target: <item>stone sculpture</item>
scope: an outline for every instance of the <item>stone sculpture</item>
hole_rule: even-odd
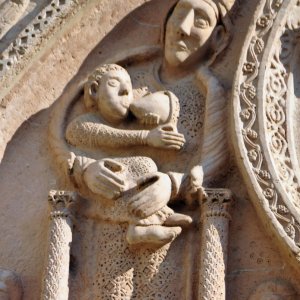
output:
[[[195,159],[201,163],[194,164],[202,166],[206,182],[213,177],[214,170],[219,169],[226,160],[226,137],[225,115],[224,113],[226,105],[222,87],[218,81],[209,70],[207,65],[211,64],[220,51],[226,46],[229,35],[229,25],[225,15],[220,17],[225,24],[217,25],[217,16],[219,15],[219,9],[213,1],[204,2],[192,1],[180,2],[176,7],[167,25],[165,49],[165,59],[159,71],[160,77],[164,80],[175,80],[175,89],[185,79],[187,74],[193,74],[193,70],[197,74],[195,79],[190,77],[198,86],[191,91],[195,93],[194,97],[202,97],[201,94],[205,94],[206,100],[205,116],[203,116],[203,100],[197,99],[199,103],[189,103],[189,105],[196,105],[200,110],[201,120],[197,115],[196,123],[192,122],[188,125],[193,127],[183,128],[181,132],[185,131],[184,135],[188,137],[190,141],[187,146],[192,147],[194,142],[198,146],[198,141],[196,135],[203,135],[202,142],[202,148]],[[197,25],[198,32],[196,37],[191,37],[180,27],[183,20],[182,27],[187,26],[189,31],[195,28],[194,24],[191,24],[190,16],[185,20],[178,19],[176,14],[192,12],[201,9],[206,12],[208,20],[203,21],[204,25]],[[144,144],[146,138],[145,133],[141,132],[134,136],[135,142],[132,142],[132,138],[127,138],[124,132],[126,142],[123,142],[122,135],[116,136],[120,139],[112,143],[133,144]],[[191,183],[192,191],[195,185],[196,190],[202,183],[202,178],[201,171],[196,171],[198,167],[191,172],[192,176],[200,178],[192,178]],[[174,176],[175,184],[180,185],[189,174],[179,173]],[[184,43],[180,41],[182,36],[186,39],[190,49],[178,46],[176,43]],[[181,111],[181,115],[185,118],[192,118],[187,112]],[[178,147],[181,147],[183,140],[177,136]],[[185,119],[178,125],[182,127],[189,121]],[[204,60],[203,64],[197,63],[197,67],[193,67],[195,61],[202,61]],[[149,84],[147,90],[155,90],[155,87]],[[183,84],[182,89],[182,93],[187,93],[187,89]],[[160,80],[153,85],[159,85],[164,86]],[[170,139],[170,133],[165,132],[166,138]],[[182,152],[187,153],[189,148],[185,147]],[[115,192],[118,192],[119,185],[115,185]],[[222,8],[220,11],[224,10],[223,4],[217,4]],[[155,78],[143,78],[143,80],[152,80]],[[215,133],[213,136],[210,134],[213,129]],[[179,97],[181,101],[189,101],[189,99],[183,100]],[[198,115],[198,111],[194,110],[194,113]],[[196,68],[200,65],[202,68]],[[187,97],[190,95],[181,95]],[[204,122],[204,128],[201,127]],[[178,32],[175,30],[179,27]],[[185,107],[181,102],[180,105]],[[155,76],[159,74],[151,74]],[[110,132],[107,134],[115,134]]]
[[[249,191],[255,194],[253,202],[258,211],[263,211],[264,217],[263,221],[269,228],[272,223],[272,229],[286,252],[291,253],[286,258],[295,261],[299,260],[300,249],[299,180],[299,169],[294,122],[297,118],[297,94],[294,84],[295,79],[299,76],[296,70],[299,65],[298,59],[299,55],[299,22],[300,4],[296,1],[289,2],[274,1],[271,6],[265,3],[266,12],[260,14],[257,18],[255,25],[259,32],[252,32],[243,51],[243,55],[238,69],[235,84],[236,89],[234,95],[234,103],[233,108],[235,119],[235,127],[238,133],[235,137],[235,145],[245,159],[241,165],[241,169],[246,170],[246,180],[249,184]],[[288,11],[292,13],[280,14],[280,11]],[[274,35],[279,42],[274,44]],[[265,86],[261,91],[258,86]],[[250,55],[247,59],[247,52]]]
[[[228,44],[230,36],[229,4],[213,1],[179,0],[166,23],[165,36],[164,57],[155,56],[148,62],[152,67],[152,72],[146,72],[144,68],[137,63],[127,69],[130,75],[121,67],[129,59],[128,54],[116,64],[105,65],[95,70],[84,86],[84,102],[87,109],[94,113],[75,113],[78,102],[70,99],[64,103],[58,103],[53,115],[50,127],[51,145],[57,161],[78,192],[88,201],[82,212],[86,225],[91,219],[104,229],[101,222],[129,223],[126,238],[129,244],[147,247],[155,245],[163,248],[151,251],[153,263],[147,257],[149,249],[139,250],[133,263],[138,265],[133,272],[126,272],[118,279],[106,273],[104,265],[97,261],[102,280],[93,283],[94,288],[86,292],[77,290],[77,297],[99,296],[104,297],[147,297],[145,293],[159,293],[159,287],[151,286],[151,278],[161,270],[161,265],[166,257],[171,242],[181,231],[180,227],[191,223],[192,218],[168,208],[167,204],[183,201],[189,206],[202,200],[201,193],[209,186],[218,182],[218,176],[224,172],[228,156],[226,133],[226,99],[222,86],[210,68],[217,57]],[[215,248],[220,258],[226,253],[227,241],[227,225],[217,226],[216,234],[221,234],[220,230],[225,232],[223,241]],[[152,264],[151,271],[144,280],[138,280],[140,264]],[[200,283],[198,297],[215,293],[209,285]],[[220,268],[219,277],[210,279],[224,281],[226,259],[219,265],[211,267]],[[123,232],[116,240],[124,250],[120,252],[120,260],[127,251],[122,240]],[[221,284],[218,299],[223,299],[225,292],[225,284]],[[125,259],[127,267],[132,263],[129,252]],[[168,299],[173,299],[172,292],[167,289]],[[91,234],[90,229],[86,229],[85,237]],[[227,206],[221,206],[226,215]],[[133,283],[140,287],[133,290]],[[80,260],[82,265],[90,263]],[[203,243],[208,235],[204,234]],[[79,285],[78,279],[74,284]]]
[[[299,182],[300,140],[299,136],[300,116],[300,4],[299,0],[178,0],[150,1],[0,0],[0,76],[1,86],[0,151],[4,156],[0,166],[1,214],[0,222],[2,231],[0,265],[18,273],[23,283],[12,271],[0,270],[0,298],[7,299],[137,299],[295,299],[299,299],[300,225],[300,191]],[[46,193],[51,211],[46,211]]]
[[[116,147],[123,145],[133,145],[139,142],[136,138],[139,134],[142,145],[146,141],[150,145],[178,150],[183,146],[184,140],[183,136],[177,133],[178,105],[178,100],[175,95],[167,91],[150,94],[133,101],[131,80],[126,70],[117,65],[102,65],[89,79],[85,87],[85,100],[87,108],[95,105],[99,111],[99,115],[89,114],[79,116],[68,125],[66,133],[66,138],[70,144],[80,148],[90,148],[98,149],[105,146]],[[103,197],[112,200],[111,208],[112,212],[102,216],[102,218],[114,220],[113,215],[120,214],[119,221],[129,219],[131,224],[128,229],[127,240],[130,244],[141,244],[141,243],[162,245],[171,241],[180,233],[181,229],[175,225],[189,224],[193,220],[189,217],[176,213],[167,206],[160,208],[152,215],[145,219],[146,213],[138,209],[135,204],[135,194],[140,193],[160,177],[166,177],[161,188],[169,192],[165,202],[167,203],[171,196],[171,181],[163,174],[157,172],[157,165],[148,157],[134,157],[114,159],[106,159],[104,163],[92,159],[76,157],[71,170],[78,186],[85,185],[94,195],[88,194],[92,199],[95,194],[99,201],[103,201]],[[101,118],[111,125],[123,122],[125,126],[129,126],[127,118],[130,111],[140,123],[159,125],[162,121],[164,125],[157,130],[147,131],[143,130],[137,131],[113,128],[100,122]],[[112,176],[124,185],[115,194],[111,194],[110,185],[100,185],[95,177],[99,172],[99,166],[106,168],[106,172]],[[159,226],[162,224],[171,224],[175,227]],[[148,201],[156,202],[154,194],[153,199],[147,198]],[[80,164],[85,161],[84,165]],[[123,195],[122,199],[118,200]]]

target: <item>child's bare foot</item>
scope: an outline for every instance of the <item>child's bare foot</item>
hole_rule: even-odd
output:
[[[173,213],[175,214],[170,215],[166,220],[163,225],[168,226],[175,226],[188,227],[192,222],[193,221],[191,217],[183,214],[177,213]]]
[[[134,245],[143,244],[147,246],[161,247],[170,242],[174,240],[182,231],[181,227],[168,227],[159,225],[141,226],[133,225],[129,225],[126,237],[127,241],[130,245]]]

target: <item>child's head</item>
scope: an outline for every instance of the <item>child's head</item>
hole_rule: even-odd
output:
[[[84,95],[85,103],[88,108],[94,107],[97,108],[103,118],[112,123],[117,123],[123,120],[127,117],[129,111],[129,107],[133,99],[131,79],[127,71],[119,65],[113,64],[105,64],[96,69],[89,78],[84,87]]]

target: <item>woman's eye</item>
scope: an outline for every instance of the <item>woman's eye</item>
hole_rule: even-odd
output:
[[[204,28],[208,27],[209,24],[208,21],[200,17],[195,17],[194,23],[195,27]]]
[[[108,81],[108,85],[112,87],[117,87],[120,83],[118,80],[114,79],[109,79]]]

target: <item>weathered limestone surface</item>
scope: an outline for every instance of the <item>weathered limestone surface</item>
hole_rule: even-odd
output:
[[[1,238],[0,245],[0,299],[271,299],[299,299],[300,273],[299,151],[300,45],[300,2],[295,0],[151,0],[91,0],[85,1],[62,0],[44,1],[0,0],[0,158],[0,213]]]

